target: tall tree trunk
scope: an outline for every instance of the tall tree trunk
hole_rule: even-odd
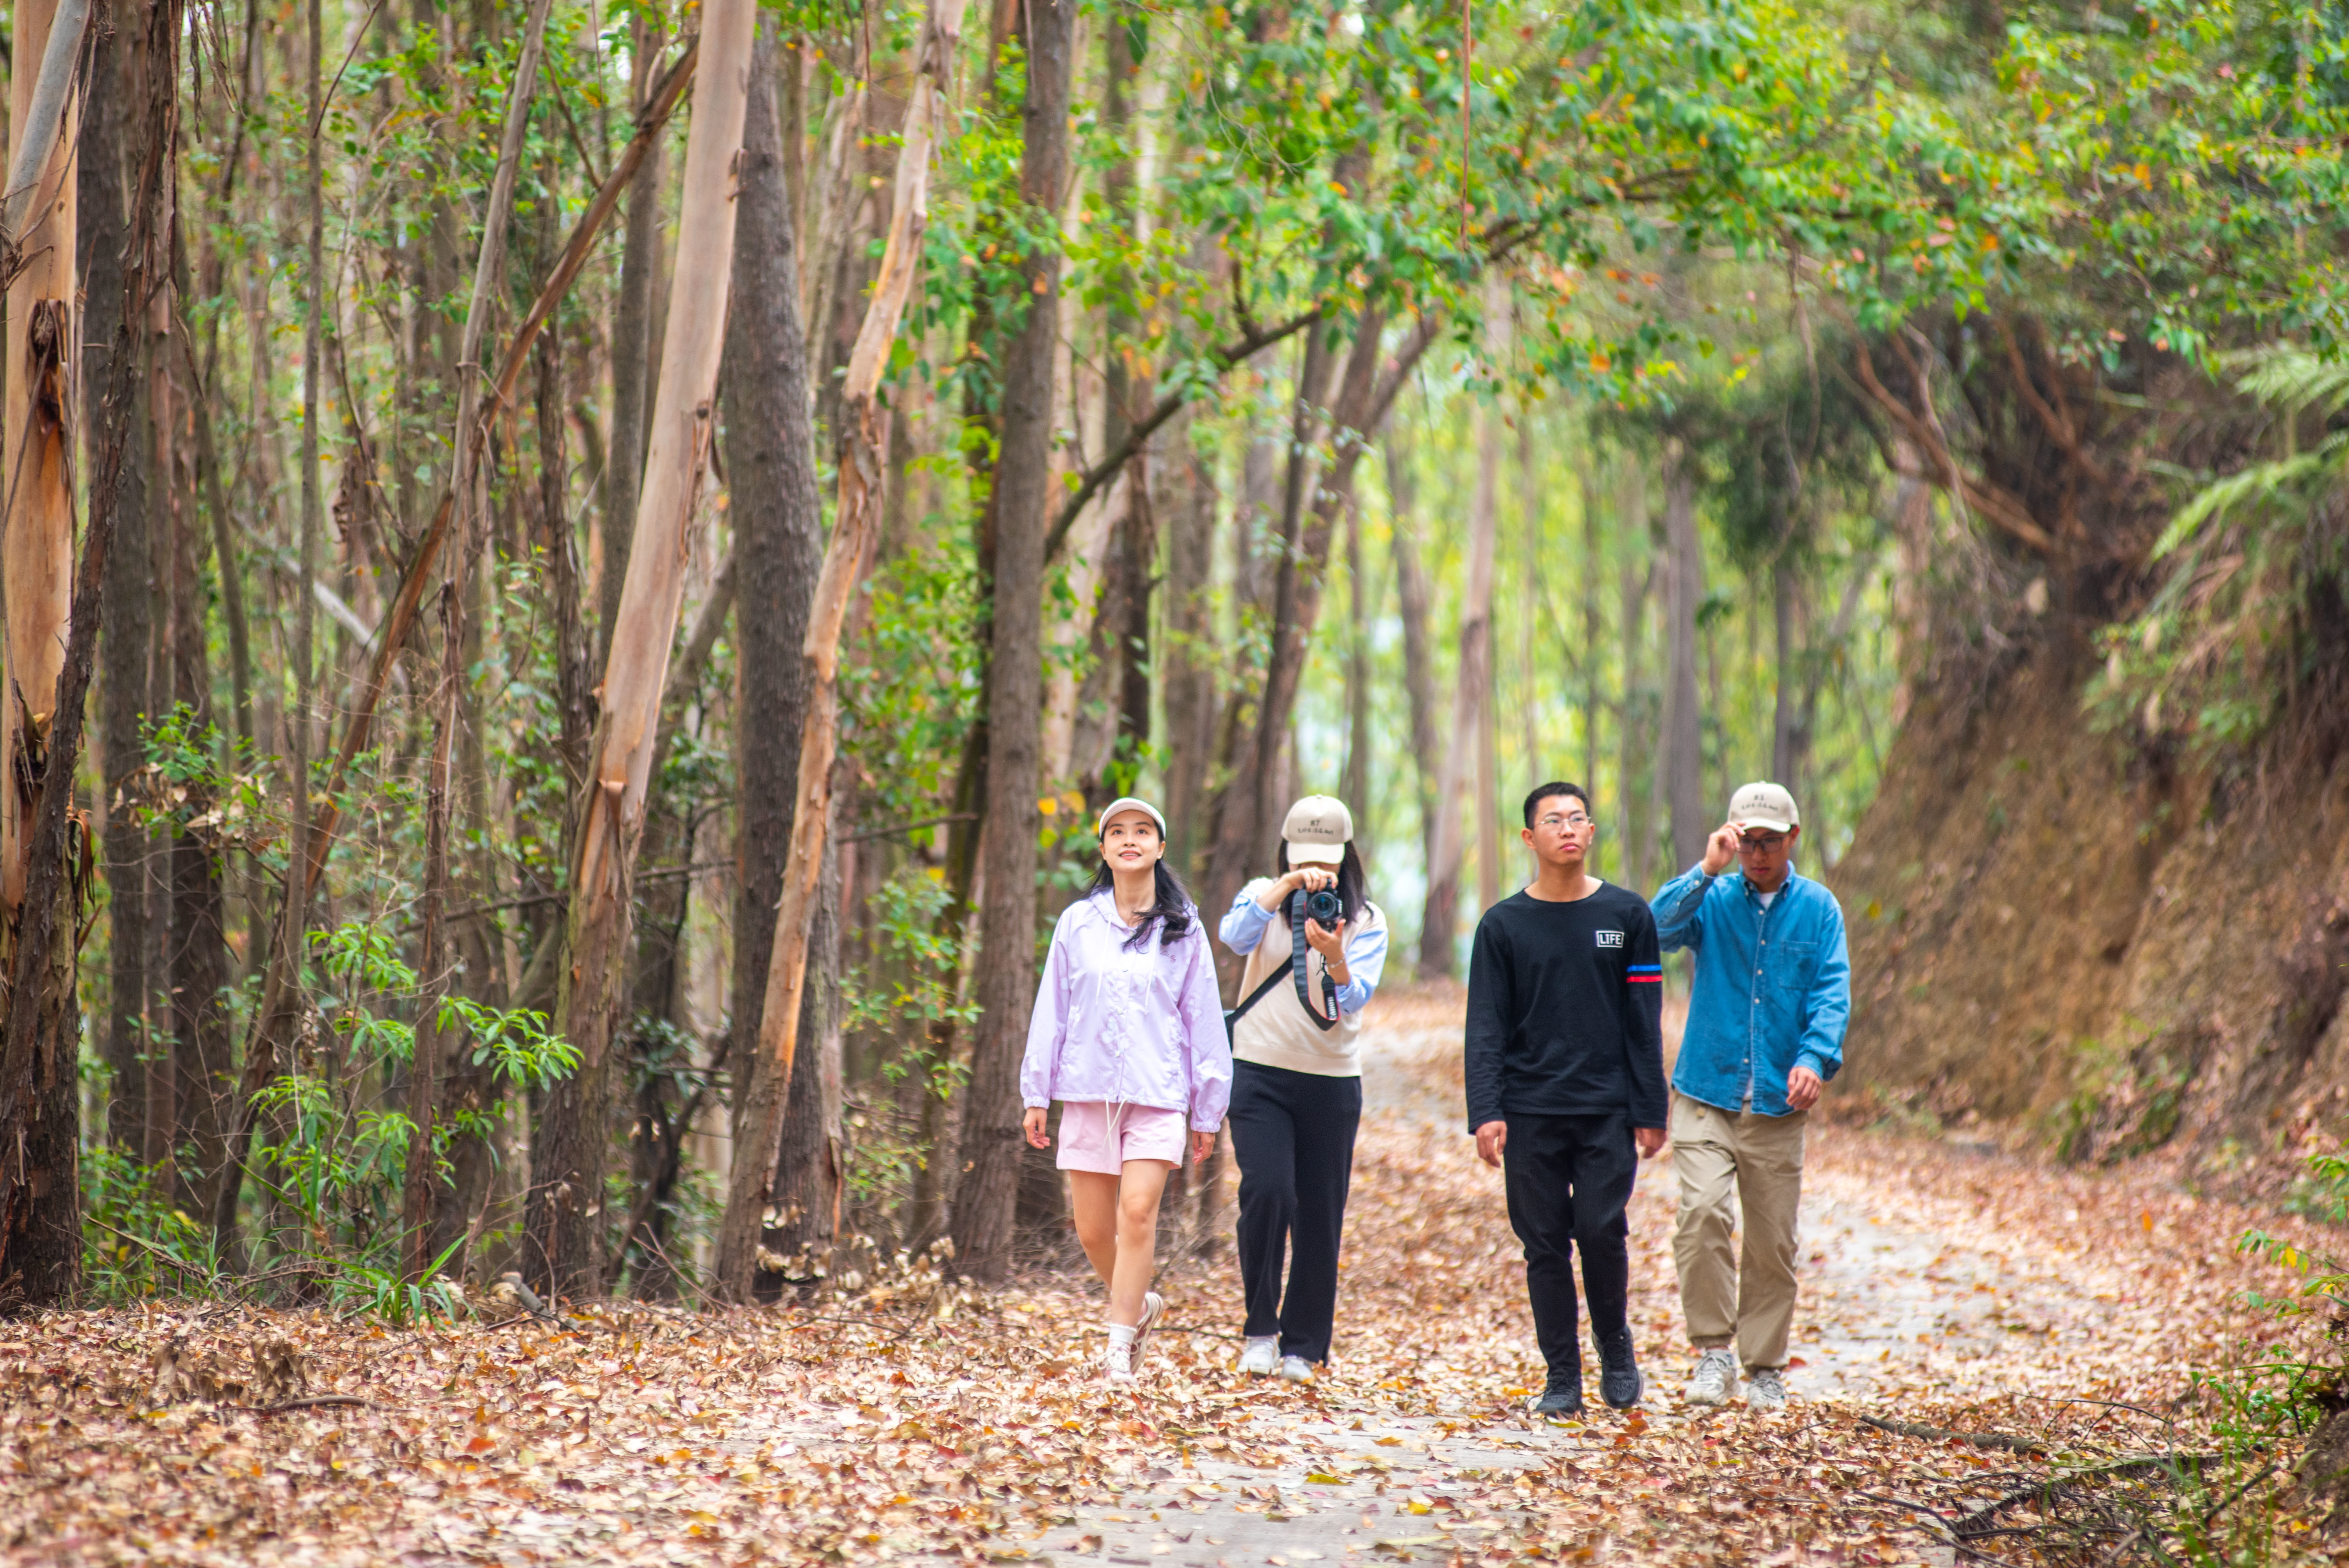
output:
[[[601,565],[599,582],[599,664],[609,659],[643,481],[655,287],[661,269],[660,202],[667,180],[663,144],[655,140],[637,167],[628,187],[618,299],[612,327],[610,358],[613,385],[613,410],[603,487]],[[649,100],[662,44],[660,21],[639,16],[630,24],[634,104],[641,115]]]
[[[1533,426],[1537,410],[1530,406],[1521,409],[1517,424],[1517,495],[1523,533],[1517,608],[1517,712],[1522,730],[1521,786],[1528,789],[1549,778],[1541,733],[1540,684],[1536,670],[1537,624],[1540,617],[1542,597],[1541,574],[1544,537],[1544,491],[1537,471]],[[1587,649],[1580,663],[1593,657]]]
[[[1600,598],[1603,541],[1598,467],[1599,452],[1594,442],[1580,467],[1580,496],[1583,529],[1581,570],[1583,649],[1580,665],[1584,722],[1584,783],[1596,798],[1599,792],[1599,753],[1604,702],[1600,683],[1605,664]]]
[[[602,1199],[607,1142],[609,1058],[623,999],[636,855],[642,836],[659,713],[681,604],[687,539],[709,452],[730,273],[736,211],[732,183],[747,107],[746,77],[756,12],[750,0],[710,0],[704,14],[683,187],[676,275],[683,285],[671,303],[628,568],[611,638],[589,783],[581,809],[558,980],[557,1026],[581,1055],[577,1073],[549,1090],[533,1160],[536,1179],[526,1217],[530,1267],[554,1294],[576,1294],[601,1283]]]
[[[409,1078],[409,1114],[414,1129],[409,1146],[403,1209],[409,1234],[408,1273],[411,1282],[425,1278],[434,1259],[437,1163],[434,1136],[443,1064],[456,1062],[463,1033],[448,1011],[454,962],[449,927],[453,819],[451,761],[462,714],[468,643],[469,572],[487,536],[482,519],[473,515],[475,493],[469,484],[455,497],[459,511],[440,605],[443,637],[435,703],[434,735],[426,793],[426,859],[421,916],[420,1008]],[[500,286],[527,128],[551,0],[533,0],[519,53],[456,365],[461,377],[452,441],[452,472],[462,481],[476,472],[481,429],[477,373]]]
[[[1001,386],[1002,429],[994,496],[997,522],[988,705],[989,722],[978,1000],[981,1013],[974,1042],[959,1148],[965,1162],[955,1193],[953,1232],[958,1266],[980,1281],[997,1282],[1009,1269],[1016,1184],[1020,1165],[1019,1106],[1015,1078],[1033,1001],[1041,675],[1040,647],[1048,479],[1054,414],[1051,397],[1061,267],[1059,245],[1047,243],[1024,259],[1027,317],[1008,347]],[[1024,10],[1027,76],[1023,124],[1022,197],[1035,229],[1053,228],[1066,178],[1076,0],[1030,0]]]
[[[155,711],[152,622],[155,590],[150,508],[150,436],[144,396],[118,410],[108,410],[109,358],[120,336],[129,212],[123,175],[134,97],[134,67],[127,54],[135,36],[101,26],[93,40],[88,68],[95,84],[76,162],[79,254],[86,301],[82,372],[83,469],[89,472],[109,439],[127,443],[105,588],[108,634],[101,647],[101,706],[98,753],[102,764],[105,876],[109,890],[108,1010],[103,1053],[112,1081],[107,1113],[107,1135],[113,1147],[135,1161],[160,1161],[175,1145],[171,1111],[172,1062],[160,1050],[151,1064],[144,1058],[168,1037],[160,1020],[149,1020],[155,880],[150,867],[153,836],[132,805],[117,798],[143,764],[143,728]],[[148,1127],[150,1072],[156,1078],[160,1127]],[[174,1200],[188,1201],[173,1178]],[[143,365],[133,370],[144,388]],[[125,340],[143,344],[143,332]]]
[[[1327,469],[1314,487],[1310,514],[1279,563],[1265,687],[1250,740],[1237,756],[1234,786],[1224,793],[1206,908],[1226,908],[1252,870],[1262,864],[1286,800],[1284,770],[1261,764],[1278,756],[1291,731],[1297,697],[1319,606],[1337,522],[1351,497],[1355,472],[1366,444],[1382,425],[1395,395],[1434,338],[1438,324],[1434,317],[1421,317],[1381,374],[1383,315],[1373,309],[1358,320],[1331,413],[1332,443]],[[1237,968],[1218,963],[1226,990],[1237,984]]]
[[[1407,447],[1399,434],[1391,432],[1385,444],[1391,510],[1391,545],[1395,563],[1402,633],[1405,683],[1411,729],[1414,783],[1419,809],[1423,870],[1431,874],[1435,862],[1438,779],[1442,752],[1437,740],[1435,680],[1429,636],[1431,588],[1416,545],[1415,483]]]
[[[1475,410],[1478,471],[1472,499],[1467,576],[1457,637],[1458,660],[1449,746],[1444,751],[1437,794],[1436,851],[1432,860],[1422,928],[1420,967],[1423,975],[1454,975],[1460,882],[1465,846],[1461,796],[1469,781],[1484,772],[1475,764],[1482,751],[1492,662],[1492,590],[1496,527],[1497,411],[1480,402]],[[1475,802],[1479,816],[1491,815],[1488,799]]]
[[[76,195],[70,166],[84,8],[28,0],[15,11],[5,228],[24,260],[7,292],[5,485],[5,689],[12,697],[0,716],[0,950],[10,981],[0,1064],[0,1292],[11,1309],[60,1304],[76,1288],[80,1266],[76,922],[90,871],[87,839],[68,823],[72,783],[102,607],[100,588],[124,443],[110,441],[96,479],[89,535],[78,575],[75,571],[71,481],[72,357],[80,339],[75,320]],[[139,132],[142,195],[150,204],[170,143],[150,99]],[[108,409],[119,419],[135,398],[128,321],[109,352]],[[134,217],[123,299],[137,300],[155,229],[146,211]]]
[[[1623,566],[1619,587],[1622,680],[1618,732],[1618,782],[1625,871],[1632,887],[1643,892],[1655,886],[1656,819],[1653,729],[1657,707],[1649,682],[1645,616],[1655,568],[1651,556]],[[1626,509],[1626,535],[1643,547],[1648,542],[1641,475],[1636,462],[1628,463],[1630,504]]]
[[[917,48],[919,77],[900,146],[888,237],[841,389],[839,493],[833,534],[824,550],[802,646],[803,711],[786,870],[775,915],[755,1044],[736,1078],[743,1084],[726,1207],[719,1238],[718,1287],[731,1299],[749,1302],[756,1292],[764,1234],[785,1229],[782,1191],[811,1191],[825,1179],[812,1170],[783,1172],[786,1122],[802,1027],[823,1027],[822,1016],[809,1017],[807,971],[831,836],[837,739],[837,659],[851,600],[877,542],[890,419],[876,399],[916,270],[926,221],[929,165],[962,20],[963,0],[931,0]],[[818,1141],[803,1137],[788,1145],[801,1158],[813,1158]]]
[[[396,659],[402,655],[448,538],[460,490],[470,497],[477,475],[450,471],[431,521],[412,552],[404,576],[375,639],[373,658],[345,705],[350,715],[314,823],[308,798],[296,797],[293,842],[305,845],[298,867],[289,870],[277,922],[280,938],[272,948],[247,1043],[238,1091],[238,1119],[224,1157],[224,1173],[214,1199],[214,1227],[224,1248],[231,1238],[243,1161],[257,1123],[259,1098],[274,1074],[277,1055],[298,1014],[298,945],[284,937],[302,930],[310,899],[323,877],[339,821],[337,803],[352,767],[373,742],[377,714]],[[682,49],[638,119],[628,147],[574,226],[561,259],[509,344],[489,401],[494,407],[510,407],[537,336],[567,294],[634,172],[653,147],[690,83],[698,57],[697,39]],[[268,380],[264,337],[257,310],[252,312],[255,384]],[[308,594],[301,596],[295,637],[305,649]],[[307,654],[295,659],[298,689],[308,691]],[[558,950],[545,947],[550,965]],[[265,711],[260,729],[272,728]]]
[[[176,1142],[194,1145],[200,1168],[217,1167],[222,1148],[223,1111],[235,1086],[227,993],[233,965],[228,940],[223,857],[191,824],[211,813],[216,799],[201,783],[193,783],[177,812],[169,854],[171,932],[168,954],[171,1075],[179,1086]],[[206,598],[200,563],[207,549],[190,504],[184,499],[166,512],[171,588],[166,642],[171,697],[200,728],[213,720],[204,611]],[[202,1199],[191,1183],[182,1201],[193,1206]]]
[[[1166,798],[1171,858],[1188,876],[1195,866],[1197,830],[1214,743],[1216,689],[1210,597],[1216,496],[1211,472],[1192,444],[1194,415],[1186,410],[1172,422],[1153,471],[1160,490],[1154,503],[1169,524],[1160,659],[1164,671],[1163,701],[1166,724]]]
[[[1711,826],[1703,797],[1702,726],[1698,688],[1696,616],[1704,596],[1702,546],[1694,516],[1692,465],[1676,440],[1666,443],[1664,461],[1668,667],[1662,730],[1662,792],[1670,815],[1671,868],[1676,874],[1701,860]]]
[[[1371,741],[1368,629],[1370,587],[1362,543],[1360,505],[1350,504],[1345,515],[1348,586],[1348,616],[1345,688],[1348,732],[1340,793],[1356,816],[1358,847],[1366,847]]]
[[[1774,652],[1774,681],[1775,691],[1771,778],[1790,790],[1799,789],[1800,753],[1808,738],[1801,732],[1802,706],[1798,691],[1799,683],[1796,620],[1799,609],[1800,578],[1795,567],[1783,554],[1773,568]]]
[[[761,1033],[776,923],[791,846],[808,691],[802,652],[823,552],[822,511],[811,410],[807,337],[801,318],[796,213],[788,180],[787,141],[801,137],[802,127],[777,125],[771,88],[777,67],[798,71],[796,51],[779,61],[772,20],[762,24],[753,59],[751,101],[746,123],[726,386],[739,596],[735,639],[740,701],[735,721],[738,865],[731,1016],[732,1062],[745,1090]],[[786,1080],[786,1113],[796,1088]]]

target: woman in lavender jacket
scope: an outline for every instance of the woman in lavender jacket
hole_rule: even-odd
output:
[[[1026,1137],[1036,1148],[1050,1147],[1046,1110],[1053,1099],[1063,1103],[1058,1167],[1069,1174],[1078,1239],[1108,1291],[1106,1378],[1114,1384],[1134,1379],[1146,1337],[1164,1312],[1163,1299],[1151,1289],[1157,1217],[1166,1179],[1188,1149],[1195,1163],[1211,1152],[1228,1105],[1233,1069],[1211,952],[1195,909],[1176,876],[1164,865],[1165,825],[1156,806],[1125,796],[1110,804],[1096,822],[1102,857],[1088,896],[1066,909],[1056,927],[1032,1018],[1020,1078]]]

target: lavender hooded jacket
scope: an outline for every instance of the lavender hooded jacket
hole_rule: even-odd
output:
[[[1231,1057],[1207,933],[1195,909],[1187,933],[1169,943],[1156,931],[1137,950],[1124,946],[1133,930],[1116,917],[1113,891],[1104,889],[1069,907],[1056,927],[1031,1020],[1019,1080],[1024,1106],[1040,1108],[1054,1100],[1123,1103],[1185,1113],[1192,1130],[1212,1132],[1220,1128],[1228,1106],[1232,1075]]]

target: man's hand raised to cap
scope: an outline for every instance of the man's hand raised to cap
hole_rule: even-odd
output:
[[[1701,865],[1706,876],[1720,877],[1736,861],[1742,832],[1741,825],[1734,822],[1725,823],[1710,836]]]

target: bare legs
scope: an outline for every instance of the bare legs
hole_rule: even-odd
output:
[[[1108,1323],[1132,1327],[1142,1319],[1144,1294],[1154,1278],[1155,1233],[1164,1188],[1172,1167],[1161,1159],[1125,1160],[1121,1176],[1069,1170],[1074,1220],[1081,1244],[1109,1293]]]

